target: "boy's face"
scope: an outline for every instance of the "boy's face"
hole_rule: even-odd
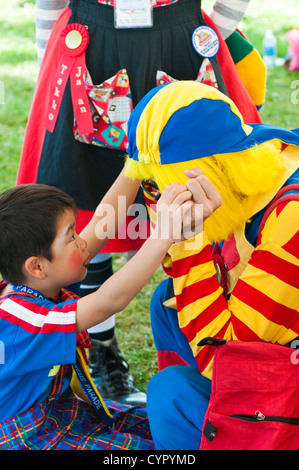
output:
[[[52,260],[48,262],[47,271],[48,280],[51,285],[58,290],[62,288],[81,281],[84,279],[87,273],[87,266],[89,262],[89,254],[86,248],[86,242],[75,233],[75,217],[73,212],[71,209],[67,209],[57,220],[57,229],[56,236],[52,245]]]

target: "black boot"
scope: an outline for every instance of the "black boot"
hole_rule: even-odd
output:
[[[89,363],[90,373],[94,383],[103,398],[114,400],[114,401],[130,405],[146,406],[146,394],[138,390],[134,385],[133,378],[129,372],[129,366],[123,357],[119,349],[115,335],[108,345],[99,340],[91,339],[94,346],[89,353]]]

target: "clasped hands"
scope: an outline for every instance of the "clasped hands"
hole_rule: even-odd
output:
[[[196,168],[189,170],[185,170],[185,174],[189,179],[185,185],[174,183],[166,187],[162,194],[157,206],[157,222],[156,226],[157,234],[160,239],[170,239],[174,242],[190,239],[195,236],[203,230],[203,223],[215,210],[221,206],[222,202],[220,194],[200,168]]]

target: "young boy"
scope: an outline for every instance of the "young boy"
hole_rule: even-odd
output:
[[[79,299],[63,288],[80,281],[86,276],[88,263],[104,242],[100,222],[100,204],[93,219],[84,231],[85,240],[75,233],[76,207],[71,197],[58,189],[43,185],[22,185],[5,191],[0,197],[0,270],[4,280],[0,285],[0,338],[4,353],[0,365],[0,449],[150,449],[152,444],[145,410],[112,403],[107,406],[96,393],[96,389],[90,384],[84,361],[84,349],[90,345],[86,329],[103,321],[116,312],[122,311],[153,275],[172,243],[181,237],[181,230],[184,224],[180,211],[188,206],[191,195],[186,186],[172,185],[165,191],[158,207],[161,222],[134,258],[104,283],[98,291]],[[77,383],[77,391],[85,400],[78,400],[70,386],[72,377],[72,385]],[[168,227],[177,227],[176,233],[169,233]]]

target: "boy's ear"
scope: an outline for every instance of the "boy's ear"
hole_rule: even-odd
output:
[[[31,256],[25,261],[24,266],[24,272],[25,276],[32,276],[37,279],[43,280],[45,277],[45,275],[43,263],[41,258],[35,256]]]

